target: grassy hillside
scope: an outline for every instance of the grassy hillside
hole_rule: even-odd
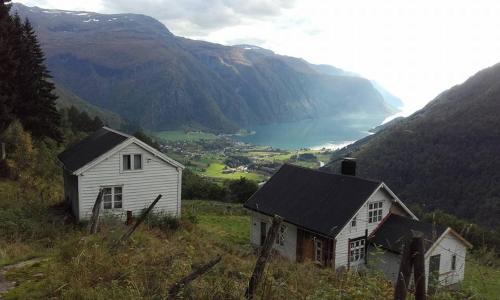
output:
[[[11,196],[19,192],[15,182],[0,182],[2,193],[0,203],[4,217],[0,220],[1,236],[0,267],[31,258],[40,259],[35,264],[9,270],[6,274],[7,281],[16,281],[16,286],[3,295],[5,299],[40,299],[50,297],[66,299],[156,299],[164,297],[169,286],[196,267],[219,254],[223,255],[223,261],[206,275],[198,279],[182,291],[181,299],[243,299],[243,293],[256,258],[248,244],[250,220],[240,205],[202,201],[183,201],[184,216],[178,229],[158,228],[148,225],[142,226],[129,242],[118,246],[113,245],[125,228],[121,223],[109,220],[103,224],[100,232],[92,236],[87,235],[85,226],[76,226],[64,221],[64,215],[59,213],[48,203],[31,212],[34,219],[23,218],[17,219],[18,228],[5,228],[13,216],[6,219],[5,215],[27,210],[20,207],[26,199],[12,205]],[[329,269],[318,268],[313,264],[296,264],[287,262],[275,257],[268,268],[258,294],[263,299],[391,299],[392,288],[380,275],[373,273],[358,275],[353,273],[335,274]],[[460,299],[474,294],[476,299],[489,299],[480,295],[495,295],[495,279],[500,279],[497,270],[471,262],[467,267],[472,276],[466,282],[467,290],[459,293],[444,293],[435,299]],[[36,224],[40,228],[30,233],[28,228],[35,229]],[[480,282],[476,279],[485,277]]]
[[[240,204],[200,201],[183,201],[181,219],[151,215],[126,243],[118,241],[127,228],[120,219],[102,218],[98,234],[88,235],[86,224],[75,224],[63,204],[61,169],[55,162],[55,155],[63,147],[49,141],[32,141],[27,133],[17,125],[4,136],[17,147],[9,152],[8,163],[11,179],[0,178],[0,295],[5,299],[165,299],[170,286],[202,264],[218,255],[223,255],[222,261],[211,271],[184,288],[178,299],[243,299],[243,295],[256,259],[253,249],[249,246],[250,218]],[[259,299],[392,299],[392,287],[376,270],[358,274],[351,272],[335,273],[332,269],[319,267],[309,262],[298,264],[286,261],[273,254],[257,293]],[[487,299],[498,290],[498,264],[489,252],[478,252],[477,259],[470,255],[467,268],[471,270],[462,290],[456,292],[443,291],[433,299]]]
[[[500,161],[497,156],[500,151],[500,119],[498,115],[500,108],[500,63],[478,73],[462,84],[445,91],[421,110],[383,130],[341,151],[343,155],[355,156],[358,160],[359,176],[383,180],[407,203],[419,204],[427,211],[439,209],[493,228],[500,226]],[[332,163],[330,169],[336,170],[339,164]]]

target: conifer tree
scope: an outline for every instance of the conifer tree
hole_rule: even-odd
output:
[[[43,52],[30,22],[26,19],[21,26],[21,30],[22,34],[20,52],[20,70],[18,76],[18,92],[22,101],[16,105],[17,109],[17,116],[21,121],[26,129],[30,131],[35,137],[49,137],[59,142],[62,142],[62,135],[59,128],[60,122],[60,116],[55,106],[55,102],[58,98],[53,92],[55,88],[51,76],[44,63],[45,59]],[[17,28],[18,21],[14,20]]]
[[[0,133],[4,131],[7,128],[14,118],[13,110],[16,99],[15,98],[14,85],[11,79],[13,78],[19,62],[16,57],[13,47],[13,40],[14,36],[12,20],[9,14],[10,8],[10,1],[0,0]]]
[[[62,134],[59,127],[60,123],[60,116],[55,106],[57,96],[53,93],[54,87],[51,77],[44,63],[45,58],[32,26],[28,20],[23,23],[17,13],[13,16],[9,15],[10,5],[8,0],[0,0],[0,133],[4,131],[14,119],[19,119],[25,129],[31,132],[33,136],[38,138],[49,137],[59,142],[62,142]]]

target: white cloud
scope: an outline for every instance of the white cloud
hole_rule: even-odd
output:
[[[253,1],[249,0],[146,0],[140,1],[116,0],[65,1],[61,0],[26,0],[20,2],[41,7],[86,10],[111,13],[128,12],[148,14],[162,21],[174,34],[226,44],[246,43],[257,44],[281,54],[302,57],[314,63],[326,63],[355,72],[376,80],[405,101],[410,111],[419,108],[445,89],[461,82],[479,70],[500,61],[500,2],[491,0],[462,1],[458,0],[421,1],[399,0],[333,0],[329,1],[317,0],[276,1],[266,0]]]

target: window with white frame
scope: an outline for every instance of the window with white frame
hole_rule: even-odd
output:
[[[456,263],[457,255],[455,254],[453,254],[451,258],[451,271],[455,271],[456,269]]]
[[[287,229],[288,228],[284,225],[281,225],[279,229],[278,234],[276,240],[276,244],[283,246],[284,244],[285,237]]]
[[[383,210],[383,201],[379,201],[377,202],[373,202],[368,204],[368,223],[374,223],[378,222],[382,220]]]
[[[123,207],[122,192],[122,187],[120,186],[116,186],[112,187],[107,187],[103,188],[103,208],[106,209],[120,209]]]
[[[315,251],[315,262],[322,264],[323,262],[323,241],[317,238],[314,239]]]
[[[357,239],[359,240],[355,240],[348,242],[350,243],[349,248],[349,260],[350,262],[354,262],[363,261],[365,257],[365,240],[363,239]]]
[[[143,169],[142,168],[142,154],[124,154],[123,156],[123,160],[122,164],[123,168],[124,171],[139,170]]]
[[[351,221],[351,227],[356,227],[357,223],[357,215],[355,215]]]

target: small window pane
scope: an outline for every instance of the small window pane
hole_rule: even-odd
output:
[[[135,154],[134,157],[134,169],[142,169],[142,155],[140,154]]]
[[[118,194],[122,194],[122,187],[115,187],[114,190],[115,195]]]
[[[130,170],[131,168],[131,159],[130,155],[123,155],[123,170]]]
[[[120,194],[115,194],[114,197],[114,208],[122,208],[122,195]]]
[[[107,194],[109,195],[104,195],[103,198],[103,205],[104,209],[111,209],[112,207],[112,205],[111,194]]]

